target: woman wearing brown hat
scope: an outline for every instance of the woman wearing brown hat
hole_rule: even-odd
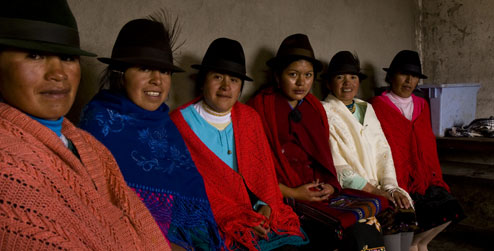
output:
[[[280,188],[283,194],[294,206],[298,214],[303,215],[302,225],[310,237],[312,249],[329,249],[337,247],[341,250],[362,250],[365,245],[370,248],[383,247],[382,238],[376,228],[363,224],[354,224],[360,220],[375,215],[385,205],[381,204],[379,197],[363,192],[352,190],[342,190],[338,182],[331,155],[331,150],[328,143],[329,137],[327,119],[323,108],[318,99],[310,93],[316,74],[321,70],[322,64],[315,58],[314,53],[307,36],[303,34],[293,34],[284,39],[275,57],[266,63],[274,72],[275,84],[262,90],[249,102],[260,115],[269,141],[275,157],[275,165]],[[343,228],[343,242],[338,241],[341,235],[335,236],[331,233],[340,232]],[[373,208],[367,212],[364,208]]]
[[[428,243],[449,224],[461,220],[464,216],[463,211],[457,201],[450,193],[450,189],[443,179],[436,148],[435,136],[432,132],[429,107],[425,99],[415,96],[413,92],[417,86],[420,79],[428,78],[422,72],[419,55],[416,51],[404,50],[398,53],[392,61],[389,68],[383,68],[387,73],[385,81],[390,84],[390,90],[383,93],[371,101],[391,149],[399,186],[409,192],[414,201],[419,229],[415,233],[411,250],[427,250]]]
[[[164,16],[150,17],[158,22],[148,19],[139,19],[133,20],[124,25],[119,34],[114,45],[111,58],[98,58],[101,62],[109,64],[102,79],[102,86],[109,86],[108,90],[101,90],[84,109],[80,126],[101,141],[114,155],[128,185],[134,189],[153,215],[161,230],[173,246],[177,245],[189,250],[220,250],[223,244],[207,198],[203,180],[192,160],[183,140],[168,114],[169,108],[165,103],[172,84],[171,77],[173,73],[183,71],[173,64],[172,41],[177,41],[177,27],[162,21],[169,20],[163,11]]]
[[[73,103],[81,77],[79,56],[96,56],[80,49],[77,25],[66,0],[39,1],[35,0],[20,0],[16,1],[2,1],[0,7],[0,125],[0,250],[171,250],[150,213],[132,190],[128,188],[111,153],[99,142],[87,133],[77,128],[64,117]]]
[[[408,250],[413,236],[413,229],[416,225],[411,198],[406,191],[398,185],[390,149],[374,111],[372,105],[355,97],[357,95],[361,80],[368,77],[360,71],[360,64],[357,56],[348,51],[340,51],[333,56],[330,62],[326,73],[327,85],[331,92],[322,103],[328,118],[331,146],[334,164],[338,174],[338,179],[342,187],[360,190],[384,197],[393,203],[392,208],[378,215],[379,220],[382,226],[386,250]],[[403,214],[411,218],[401,222]]]
[[[258,114],[251,108],[237,101],[239,97],[245,80],[252,81],[246,74],[244,53],[241,44],[237,41],[225,38],[218,38],[211,43],[200,65],[191,66],[198,69],[197,84],[202,87],[202,95],[172,112],[171,116],[183,137],[195,163],[205,182],[207,194],[211,204],[212,210],[228,249],[237,250],[268,250],[290,248],[304,244],[308,241],[301,231],[298,218],[291,208],[283,203],[281,194],[277,185],[271,153]]]

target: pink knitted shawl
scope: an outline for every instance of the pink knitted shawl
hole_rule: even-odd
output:
[[[0,250],[170,250],[166,240],[161,233],[154,220],[137,196],[127,187],[115,161],[110,152],[100,143],[87,133],[77,128],[66,119],[63,123],[62,133],[73,142],[80,156],[80,160],[72,153],[52,131],[11,106],[0,102]]]

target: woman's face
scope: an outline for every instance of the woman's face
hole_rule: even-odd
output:
[[[410,97],[412,93],[415,89],[418,84],[419,80],[419,77],[411,74],[399,73],[395,73],[392,78],[391,81],[391,86],[392,92],[401,97],[406,98]]]
[[[125,71],[124,80],[125,78],[124,88],[129,99],[138,106],[149,111],[154,111],[160,107],[167,98],[171,87],[171,72],[167,71],[154,70],[143,67],[130,67]]]
[[[204,100],[208,106],[218,113],[222,113],[230,111],[233,106],[238,99],[241,91],[242,83],[242,79],[228,74],[209,71],[206,75],[204,84],[203,91]]]
[[[333,76],[330,80],[328,88],[332,91],[333,95],[340,100],[346,105],[353,103],[353,98],[357,95],[359,87],[359,79],[358,75],[352,74],[341,74],[339,75]]]
[[[314,81],[314,72],[312,63],[306,60],[301,60],[295,61],[290,64],[283,70],[279,76],[276,76],[276,80],[283,93],[285,97],[294,108],[299,101],[303,99],[310,91]]]
[[[22,50],[12,50],[8,49],[0,52],[0,93],[4,101],[9,104],[26,113],[39,118],[49,120],[56,120],[68,113],[75,99],[81,75],[79,60],[79,56],[68,56],[37,52],[33,52]]]

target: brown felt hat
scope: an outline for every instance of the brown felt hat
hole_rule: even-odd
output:
[[[32,0],[13,0],[11,1],[2,1],[0,4],[0,45],[29,50],[59,54],[70,55],[95,56],[95,54],[85,51],[80,48],[79,34],[77,24],[66,0],[52,0],[48,1]]]
[[[420,59],[418,53],[415,51],[407,50],[403,50],[399,52],[393,59],[389,67],[390,68],[383,68],[383,70],[389,73],[408,73],[417,76],[422,79],[427,79],[426,75],[422,74],[422,69]]]
[[[200,70],[213,70],[221,72],[224,72],[248,81],[253,81],[250,77],[246,75],[245,57],[243,49],[241,45],[238,41],[226,38],[218,38],[211,43],[206,52],[204,56],[201,64],[195,64],[190,67]]]
[[[367,78],[367,76],[361,72],[360,66],[360,62],[357,56],[349,51],[340,51],[333,56],[329,63],[328,68],[326,73],[321,76],[322,77],[328,79],[335,75],[344,74],[353,74],[358,76],[360,81],[361,81]]]
[[[267,65],[272,68],[277,68],[283,63],[287,61],[292,61],[300,59],[304,59],[307,60],[313,64],[314,70],[315,72],[319,72],[322,68],[322,63],[315,58],[314,52],[307,35],[303,34],[294,34],[285,38],[282,42],[277,52],[276,56],[267,61]]]
[[[98,58],[98,60],[111,66],[143,66],[163,70],[168,70],[172,72],[183,72],[183,70],[173,64],[173,56],[168,31],[166,31],[162,23],[146,19],[136,19],[129,22],[123,26],[118,35],[112,51],[111,58]]]

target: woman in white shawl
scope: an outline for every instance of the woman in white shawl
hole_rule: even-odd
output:
[[[417,227],[411,199],[407,192],[398,186],[391,151],[379,122],[371,105],[365,101],[355,98],[361,81],[368,76],[360,72],[360,66],[358,58],[349,51],[341,51],[334,55],[329,64],[328,71],[324,76],[327,80],[327,86],[331,92],[322,103],[327,114],[330,130],[330,142],[333,158],[339,181],[342,187],[360,190],[385,197],[392,202],[394,208],[378,216],[378,220],[382,223],[386,250],[408,250],[413,237],[413,229]]]

